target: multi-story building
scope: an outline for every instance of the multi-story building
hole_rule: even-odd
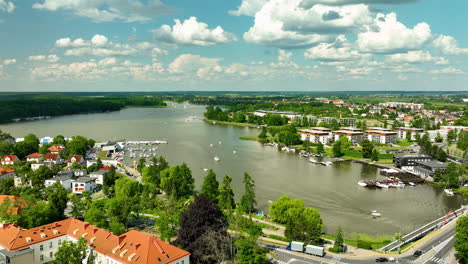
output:
[[[343,126],[355,127],[356,125],[356,119],[354,118],[341,118],[339,119],[339,123],[342,127]]]
[[[305,141],[309,141],[313,143],[319,143],[326,144],[332,141],[332,133],[331,129],[322,127],[311,127],[313,128],[300,130],[299,133],[301,136],[301,140]]]
[[[444,171],[447,169],[447,166],[440,162],[435,161],[431,160],[432,161],[418,161],[416,162],[416,166],[414,168],[414,173],[422,178],[426,178],[429,177],[433,178],[437,170]]]
[[[56,183],[57,182],[59,182],[67,191],[72,189],[72,177],[69,175],[62,175],[64,176],[60,176],[48,179],[45,182],[45,187],[49,187]]]
[[[43,161],[44,154],[37,153],[33,153],[27,156],[26,157],[27,162],[32,162],[39,163]]]
[[[276,114],[278,115],[287,117],[290,120],[294,120],[294,118],[298,117],[302,117],[302,115],[298,113],[291,111],[284,111],[272,110],[274,111],[266,110],[258,110],[253,113],[253,115],[254,115],[262,117],[266,115],[267,114]]]
[[[88,246],[86,261],[90,254],[95,254],[94,264],[189,264],[189,259],[190,253],[160,240],[154,236],[143,233],[133,230],[119,236],[115,235],[110,232],[74,218],[68,219],[45,225],[26,230],[19,227],[15,224],[0,224],[0,264],[18,263],[21,264],[40,264],[50,262],[55,259],[55,254],[63,241],[71,241],[75,242],[81,237],[85,239]]]
[[[398,138],[406,138],[408,131],[411,131],[411,140],[415,140],[417,134],[420,134],[424,133],[424,129],[419,128],[407,127],[400,127],[396,129],[396,130],[398,134]]]
[[[403,102],[388,102],[384,103],[379,103],[379,106],[383,107],[392,108],[401,108],[415,110],[423,110],[424,108],[424,104],[407,103]]]
[[[417,162],[427,161],[431,161],[433,157],[426,155],[394,155],[393,158],[393,163],[396,165],[394,166],[403,170],[407,170],[412,171],[417,164]]]
[[[382,128],[378,130],[374,130],[370,129],[366,131],[367,139],[372,142],[375,142],[383,144],[388,144],[395,143],[397,139],[397,132],[391,131],[387,131],[386,129]]]
[[[364,138],[364,132],[360,131],[343,130],[339,130],[337,131],[333,131],[334,140],[336,141],[339,140],[341,136],[345,136],[355,145],[360,144],[361,142]]]
[[[87,192],[91,193],[95,191],[96,189],[96,178],[92,177],[81,177],[71,182],[71,184],[72,192],[76,194],[82,194],[83,192]]]

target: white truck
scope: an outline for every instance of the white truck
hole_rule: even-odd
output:
[[[311,245],[307,245],[305,248],[305,253],[318,256],[321,257],[323,257],[325,254],[324,248],[322,247]]]
[[[288,247],[289,247],[288,249],[292,251],[301,252],[305,251],[304,250],[304,243],[300,242],[292,241]]]

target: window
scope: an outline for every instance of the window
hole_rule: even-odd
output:
[[[50,242],[49,244],[49,248],[53,248],[53,242]]]
[[[61,245],[61,239],[58,240],[58,245]]]
[[[44,260],[44,256],[42,255],[40,255],[40,261],[42,262]]]
[[[50,252],[49,255],[50,258],[53,258],[53,252]]]
[[[43,251],[43,245],[40,245],[40,251]]]

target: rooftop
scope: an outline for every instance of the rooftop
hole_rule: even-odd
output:
[[[418,161],[416,162],[417,164],[427,166],[433,168],[442,168],[444,169],[448,167],[444,164],[443,163],[432,160],[429,161]]]
[[[74,181],[79,182],[85,183],[89,182],[94,181],[97,179],[93,177],[81,177],[77,179]]]

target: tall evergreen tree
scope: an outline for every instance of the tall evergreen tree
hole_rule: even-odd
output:
[[[219,207],[223,210],[231,210],[235,208],[235,204],[234,195],[231,185],[232,179],[232,177],[225,175],[223,179],[223,183],[220,187],[218,202]]]
[[[61,182],[56,182],[48,189],[49,193],[48,198],[48,203],[50,214],[50,218],[52,222],[61,220],[65,218],[64,212],[67,206],[67,202],[68,200],[67,196],[67,192],[64,187],[59,183]]]
[[[216,178],[216,176],[215,172],[211,169],[210,169],[204,179],[203,183],[201,187],[201,193],[211,200],[214,204],[218,202],[219,190],[219,184]]]
[[[243,196],[241,197],[240,206],[243,211],[244,212],[249,214],[253,213],[257,204],[255,190],[255,182],[252,178],[248,173],[244,173],[243,183],[244,183],[245,188],[245,192]]]

